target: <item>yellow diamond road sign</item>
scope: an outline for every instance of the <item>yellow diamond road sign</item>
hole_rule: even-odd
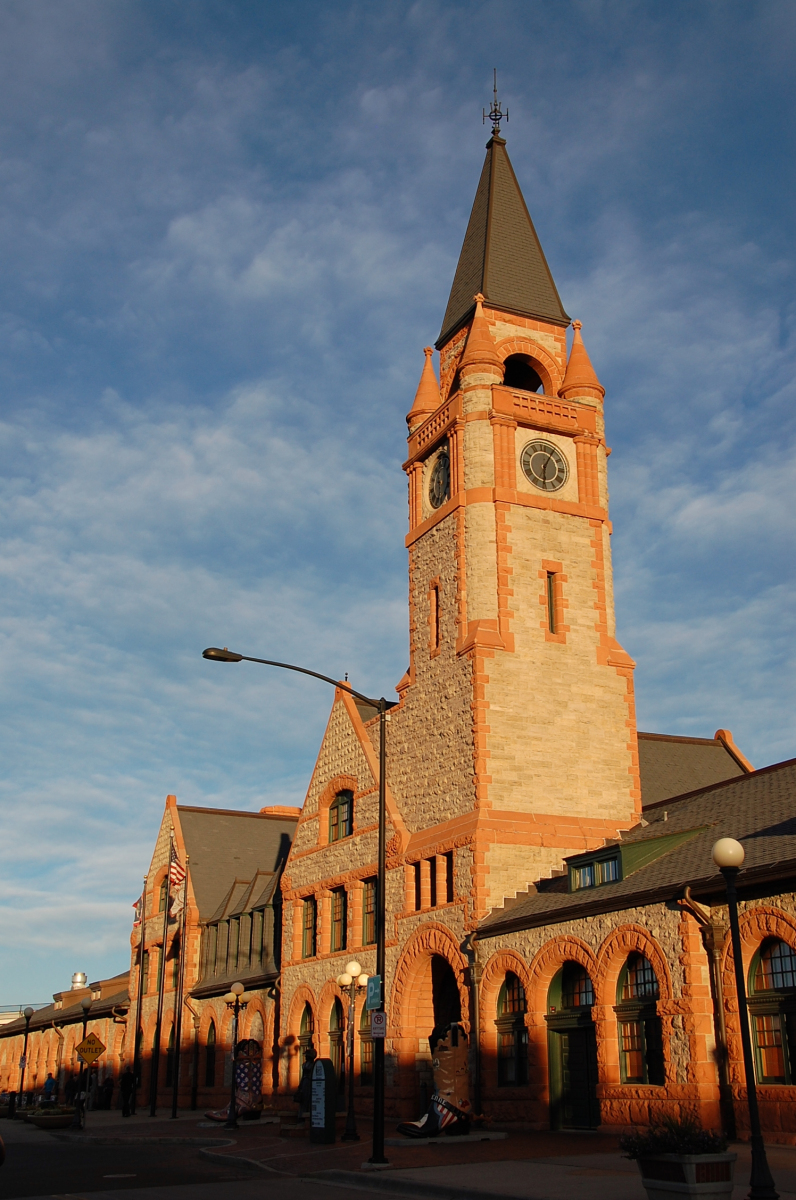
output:
[[[76,1051],[86,1065],[92,1065],[102,1054],[106,1048],[97,1035],[92,1032],[76,1047]]]

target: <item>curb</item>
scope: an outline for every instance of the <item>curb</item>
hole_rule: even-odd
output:
[[[63,1142],[75,1144],[83,1144],[88,1143],[100,1145],[111,1145],[115,1146],[156,1144],[163,1145],[197,1145],[203,1147],[210,1145],[227,1146],[236,1145],[235,1141],[230,1139],[179,1137],[117,1137],[97,1135],[66,1134],[53,1132],[52,1136]]]
[[[384,1192],[400,1195],[424,1196],[436,1198],[440,1200],[495,1200],[496,1193],[453,1185],[434,1184],[422,1182],[416,1179],[389,1178],[376,1172],[351,1172],[340,1170],[328,1170],[312,1175],[301,1176],[306,1180],[334,1186],[345,1186],[353,1189]],[[512,1200],[511,1196],[507,1195],[500,1200]],[[524,1200],[534,1200],[532,1196]],[[535,1200],[543,1200],[541,1196]]]

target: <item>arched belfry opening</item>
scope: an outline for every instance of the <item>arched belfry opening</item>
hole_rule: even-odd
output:
[[[506,359],[504,365],[505,372],[504,377],[504,386],[532,392],[544,391],[542,379],[534,367],[530,358],[523,354],[513,354]]]

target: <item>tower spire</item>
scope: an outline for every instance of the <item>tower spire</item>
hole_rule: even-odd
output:
[[[502,111],[501,105],[498,99],[496,80],[496,68],[493,69],[493,101],[489,113],[483,110],[483,118],[482,123],[485,124],[487,115],[492,124],[492,133],[493,137],[500,135],[500,124],[503,119],[508,123],[509,119],[509,112],[508,107],[504,115]]]

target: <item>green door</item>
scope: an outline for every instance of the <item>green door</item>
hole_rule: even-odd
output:
[[[578,1129],[595,1128],[599,1123],[599,1107],[596,1096],[597,1066],[595,1031],[593,1025],[549,1030],[550,1071],[551,1127],[563,1129]]]

